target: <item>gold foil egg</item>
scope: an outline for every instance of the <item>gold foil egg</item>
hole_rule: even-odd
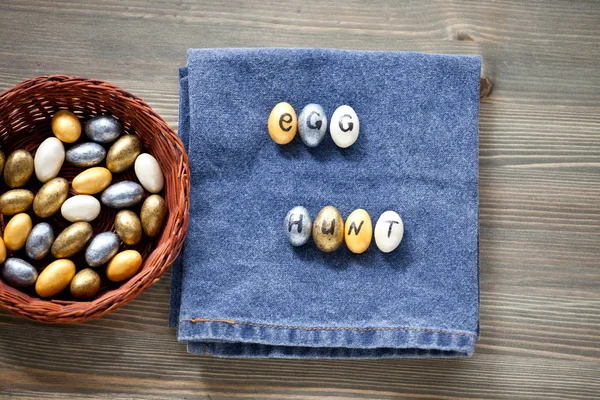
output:
[[[292,106],[288,103],[284,102],[280,102],[274,107],[269,116],[268,123],[268,129],[271,139],[278,144],[286,144],[292,141],[297,132],[297,116]]]
[[[70,284],[70,291],[74,298],[81,300],[90,299],[96,296],[99,291],[101,284],[101,280],[99,274],[91,268],[87,268],[78,272],[73,278]]]
[[[0,175],[4,174],[3,173],[4,167],[6,161],[6,157],[4,153],[0,150]]]
[[[142,225],[140,220],[136,214],[129,210],[122,210],[117,213],[114,224],[116,232],[123,242],[128,245],[134,245],[140,242],[142,238]]]
[[[112,174],[108,169],[101,167],[93,167],[82,172],[75,177],[72,182],[72,187],[74,191],[80,194],[93,195],[99,193],[108,187],[112,180]]]
[[[114,256],[107,266],[106,273],[108,279],[114,282],[119,282],[127,279],[136,274],[142,265],[142,256],[136,250],[126,250]]]
[[[127,134],[118,139],[110,148],[106,157],[106,163],[108,170],[113,173],[117,173],[122,172],[133,166],[137,157],[143,152],[142,143],[138,136],[133,134]]]
[[[161,231],[166,219],[168,212],[167,206],[165,201],[160,195],[150,195],[144,202],[141,209],[141,214],[140,212],[142,226],[145,234],[150,237],[156,237]]]
[[[61,141],[65,143],[72,143],[78,140],[81,135],[81,131],[82,129],[81,124],[77,116],[71,112],[66,110],[60,110],[52,117],[52,130],[55,136]]]
[[[27,239],[32,229],[32,221],[29,215],[25,213],[20,213],[11,218],[7,225],[5,226],[3,239],[6,248],[12,251],[17,251],[24,247]]]
[[[0,213],[5,215],[10,216],[23,212],[27,211],[31,206],[34,200],[34,195],[31,191],[24,189],[14,189],[6,192],[0,196]]]
[[[91,238],[92,238],[93,232],[92,226],[86,222],[76,222],[64,229],[58,236],[52,246],[51,253],[56,258],[66,258],[74,255],[83,250]]]
[[[372,222],[370,217],[366,210],[362,209],[355,210],[347,217],[345,225],[345,242],[350,251],[356,254],[361,254],[367,250],[372,240],[373,232]]]
[[[6,259],[7,254],[7,250],[3,239],[0,236],[0,265],[2,262],[3,264]]]
[[[3,174],[5,183],[11,188],[17,188],[26,185],[30,179],[34,171],[34,162],[33,158],[29,152],[25,150],[17,150],[9,155],[5,163]]]
[[[60,178],[55,178],[49,181],[42,186],[36,195],[33,201],[33,210],[36,215],[42,218],[46,218],[51,216],[58,212],[68,196],[69,186],[67,179]]]
[[[326,206],[319,212],[314,221],[312,235],[317,248],[324,252],[332,252],[338,249],[344,241],[344,222],[340,213],[334,206]]]
[[[62,292],[67,287],[68,287],[76,273],[76,269],[75,265],[71,260],[65,259],[60,259],[54,261],[50,264],[40,273],[36,282],[35,289],[37,293],[40,297],[50,297]]]

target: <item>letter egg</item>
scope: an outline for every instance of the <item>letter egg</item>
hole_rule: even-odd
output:
[[[305,244],[309,239],[311,235],[312,223],[310,216],[306,208],[301,206],[296,206],[289,211],[286,216],[284,222],[284,229],[289,242],[294,246],[300,246]]]
[[[399,245],[403,237],[404,229],[403,222],[400,216],[395,211],[385,211],[379,218],[376,224],[374,236],[377,247],[384,253],[388,253],[396,249]]]
[[[286,144],[292,141],[297,132],[297,119],[296,114],[292,106],[285,102],[279,102],[273,109],[270,114],[268,121],[268,129],[271,139],[278,144]]]

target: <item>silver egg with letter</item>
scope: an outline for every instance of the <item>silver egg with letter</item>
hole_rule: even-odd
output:
[[[2,266],[2,277],[8,284],[14,287],[23,288],[32,287],[36,283],[38,276],[37,270],[29,263],[19,258],[8,258]]]
[[[88,265],[92,267],[98,267],[107,263],[116,255],[119,249],[120,239],[114,232],[105,232],[99,234],[94,237],[88,246],[85,253],[85,259]]]
[[[141,202],[144,196],[144,188],[139,184],[132,181],[124,181],[117,183],[110,186],[101,194],[101,202],[106,206],[113,208],[125,208],[133,206]]]
[[[102,145],[92,142],[88,142],[75,145],[66,152],[66,160],[70,163],[82,167],[91,167],[99,164],[106,158],[106,150]]]
[[[33,260],[40,260],[49,254],[50,250],[55,239],[53,228],[49,223],[43,222],[34,226],[29,235],[26,242],[26,253],[29,258]]]
[[[309,239],[311,235],[312,223],[308,210],[304,207],[300,206],[296,206],[288,212],[284,220],[284,229],[289,242],[294,246],[300,246],[305,244]]]
[[[326,133],[328,121],[323,107],[317,104],[309,104],[304,107],[298,117],[298,132],[304,144],[310,147],[316,147],[321,143]]]
[[[108,115],[101,115],[92,118],[85,123],[84,130],[88,138],[95,142],[102,143],[110,143],[116,140],[122,134],[122,124],[115,118]]]

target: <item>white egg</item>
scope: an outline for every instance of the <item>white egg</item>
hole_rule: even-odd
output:
[[[156,159],[151,155],[147,153],[142,153],[137,158],[134,167],[135,173],[139,181],[148,192],[157,193],[163,189],[164,185],[164,177],[161,169]]]
[[[384,253],[388,253],[396,249],[402,240],[404,231],[404,226],[401,218],[395,211],[385,211],[379,218],[376,224],[375,229],[374,236],[377,247]]]
[[[58,176],[60,170],[63,164],[65,157],[65,151],[63,143],[55,137],[49,137],[40,144],[35,154],[34,161],[34,168],[37,179],[41,182],[44,183]]]
[[[79,221],[89,222],[95,219],[99,216],[101,209],[100,202],[95,197],[88,195],[80,195],[69,198],[62,204],[61,210],[62,216],[67,220],[71,222],[81,222]]]
[[[331,118],[330,127],[330,133],[333,140],[338,147],[342,148],[346,148],[354,144],[359,136],[360,128],[360,123],[357,115],[351,106],[343,105],[336,109]]]

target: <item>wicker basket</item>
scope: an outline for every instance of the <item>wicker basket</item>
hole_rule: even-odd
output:
[[[64,76],[44,76],[25,81],[0,94],[0,145],[7,156],[16,149],[26,149],[32,153],[45,138],[51,136],[51,117],[60,109],[68,109],[80,117],[82,122],[95,115],[104,113],[111,114],[121,121],[125,132],[138,134],[144,144],[146,151],[155,156],[159,163],[165,176],[164,197],[168,206],[169,214],[162,234],[154,240],[144,239],[140,245],[124,247],[136,249],[142,254],[144,261],[142,268],[135,276],[118,285],[104,280],[99,296],[90,301],[74,301],[66,297],[62,299],[44,300],[37,297],[34,291],[24,292],[9,286],[0,279],[0,306],[12,312],[37,321],[53,323],[81,322],[99,317],[129,302],[157,281],[179,254],[187,231],[189,211],[190,170],[184,146],[175,133],[144,101],[112,84],[103,81]],[[92,223],[95,233],[114,230],[113,223],[116,211],[103,207],[100,217]],[[65,162],[59,174],[70,182],[82,169]],[[47,221],[53,225],[56,233],[69,224],[58,214]],[[113,183],[123,180],[135,180],[134,172],[128,171],[113,176]],[[35,192],[42,186],[33,176],[26,188]],[[83,256],[72,260],[79,266],[83,266]],[[49,260],[43,260],[32,265],[42,268]],[[1,179],[0,194],[8,188]],[[0,233],[6,222],[0,215]],[[39,221],[31,212],[34,224]]]

